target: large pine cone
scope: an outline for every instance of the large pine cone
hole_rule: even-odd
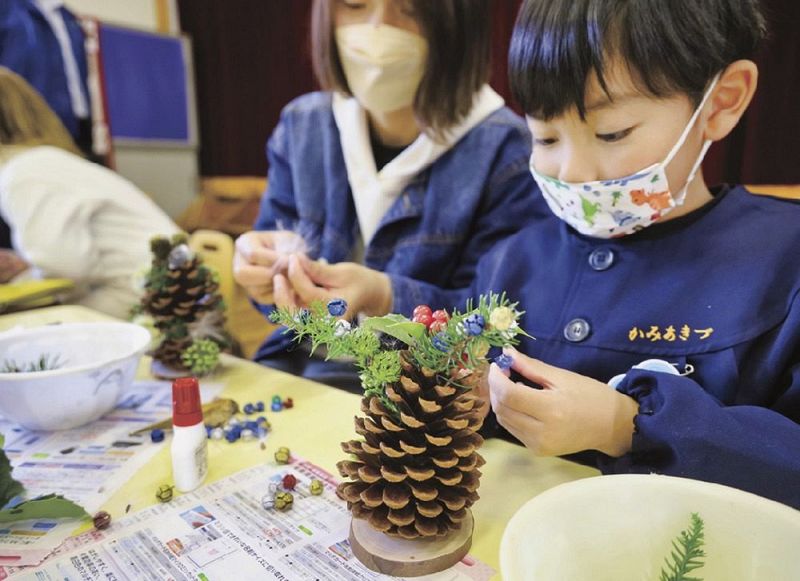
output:
[[[343,443],[342,450],[355,456],[355,460],[341,461],[337,465],[341,476],[352,480],[340,483],[336,493],[346,501],[354,517],[365,519],[376,529],[387,534],[407,538],[442,536],[460,527],[468,508],[479,498],[477,491],[483,459],[476,451],[484,441],[477,431],[483,423],[482,415],[477,409],[477,398],[465,390],[442,383],[432,371],[416,369],[403,353],[403,374],[397,384],[386,388],[386,395],[399,409],[399,418],[395,418],[376,396],[362,398],[361,408],[366,417],[355,417],[356,432],[364,438]]]
[[[195,321],[200,313],[216,308],[218,303],[221,299],[217,292],[218,284],[213,281],[210,276],[203,276],[198,268],[200,263],[199,259],[195,257],[186,267],[168,270],[166,274],[169,282],[163,289],[147,288],[142,303],[146,311],[153,316],[157,328],[168,328],[172,323],[173,319],[178,318],[187,324]]]

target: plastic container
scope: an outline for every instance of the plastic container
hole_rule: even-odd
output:
[[[208,473],[207,435],[203,420],[198,380],[192,377],[177,378],[172,384],[173,396],[173,438],[171,444],[171,453],[174,484],[179,491],[184,492],[192,491],[202,484]]]

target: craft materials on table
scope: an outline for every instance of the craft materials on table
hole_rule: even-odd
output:
[[[157,579],[228,579],[234,571],[236,579],[323,579],[386,580],[392,578],[367,570],[354,556],[347,541],[350,517],[345,505],[335,494],[336,483],[331,476],[311,463],[293,457],[289,465],[265,464],[248,469],[174,499],[169,504],[160,504],[115,520],[108,529],[91,531],[68,540],[55,555],[38,568],[26,572],[28,577],[43,580],[90,580],[101,576],[120,580]],[[451,569],[431,579],[459,581],[488,579],[495,573],[490,567],[468,556]],[[288,475],[294,476],[294,485],[290,510],[279,510],[277,506],[262,507],[262,496],[273,487],[277,494],[289,494],[282,488]],[[321,495],[313,495],[311,489],[320,486],[324,488]]]
[[[130,432],[171,414],[171,390],[169,382],[136,382],[114,410],[99,420],[77,428],[54,432],[32,432],[5,421],[0,421],[0,433],[5,435],[5,451],[13,467],[13,477],[24,485],[29,499],[44,494],[57,493],[81,505],[91,514],[95,514],[106,499],[125,483],[160,449],[161,445],[151,443],[149,434],[131,438]],[[0,559],[15,565],[31,565],[39,563],[71,534],[86,523],[77,520],[38,519],[16,522],[0,529]],[[206,382],[203,388],[203,400],[210,400],[221,391],[222,385]],[[4,571],[0,566],[0,579]]]

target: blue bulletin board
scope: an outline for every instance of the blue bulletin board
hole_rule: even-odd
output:
[[[104,24],[100,24],[99,31],[101,72],[111,136],[116,141],[157,145],[167,144],[194,147],[197,143],[189,40],[182,37],[169,36]]]

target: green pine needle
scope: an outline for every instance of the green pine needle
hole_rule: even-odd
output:
[[[704,544],[704,522],[697,513],[692,513],[690,527],[682,531],[672,543],[671,560],[667,557],[661,571],[660,581],[702,581],[701,578],[687,576],[691,572],[704,566],[702,559],[706,556],[702,548]]]
[[[19,363],[11,359],[5,359],[0,367],[0,373],[18,373],[37,372],[54,370],[63,366],[65,362],[61,360],[60,355],[53,355],[48,353],[44,353],[36,360],[25,363]]]

